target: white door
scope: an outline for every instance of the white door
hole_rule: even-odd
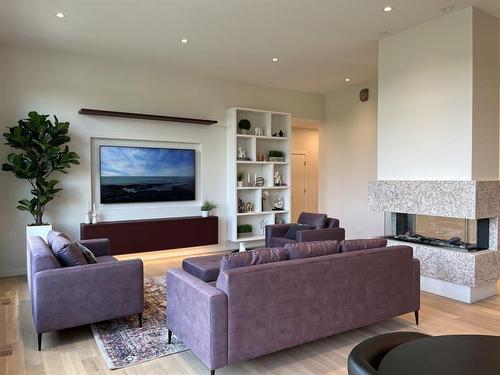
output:
[[[292,205],[291,203],[292,211],[292,222],[296,222],[300,213],[307,210],[307,162],[305,153],[292,153],[292,186],[291,191]]]

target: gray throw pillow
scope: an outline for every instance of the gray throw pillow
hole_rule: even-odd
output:
[[[315,257],[334,254],[338,253],[339,242],[334,240],[332,241],[316,241],[290,244],[286,244],[284,248],[287,252],[290,260],[304,258]]]
[[[262,248],[260,249],[251,250],[244,252],[233,253],[224,256],[221,261],[220,270],[221,272],[227,270],[255,265],[263,264],[287,260],[288,258],[287,252],[282,248]]]
[[[386,247],[387,245],[387,239],[379,238],[372,238],[374,239],[369,239],[347,240],[343,240],[340,244],[339,250],[342,253],[353,251],[363,250]]]
[[[306,230],[310,230],[314,228],[313,226],[306,224],[300,224],[296,223],[298,224],[291,224],[286,234],[285,233],[285,238],[292,240],[296,240],[296,233],[300,231]]]
[[[83,245],[79,243],[76,243],[76,244],[81,252],[87,263],[88,264],[93,264],[97,262],[96,259],[96,258],[92,251]]]
[[[87,263],[82,253],[77,245],[68,238],[62,234],[60,234],[53,239],[52,246],[52,251],[54,255],[58,260],[63,267],[67,267],[87,264]]]

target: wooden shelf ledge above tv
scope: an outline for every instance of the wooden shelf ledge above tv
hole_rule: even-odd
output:
[[[118,117],[136,119],[140,119],[158,121],[174,122],[181,123],[203,125],[212,125],[217,123],[217,121],[212,120],[189,118],[170,116],[158,115],[135,113],[113,111],[83,108],[78,111],[79,114],[88,115],[104,116],[113,117]]]

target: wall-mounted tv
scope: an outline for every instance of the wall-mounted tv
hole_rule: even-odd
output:
[[[195,149],[161,148],[100,145],[100,198],[102,204],[172,201],[191,201],[196,199],[196,170]]]

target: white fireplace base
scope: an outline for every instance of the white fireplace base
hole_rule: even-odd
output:
[[[491,283],[476,287],[472,287],[463,285],[456,284],[438,279],[424,276],[421,276],[421,290],[427,292],[442,296],[470,304],[496,295],[496,282],[491,282]]]

